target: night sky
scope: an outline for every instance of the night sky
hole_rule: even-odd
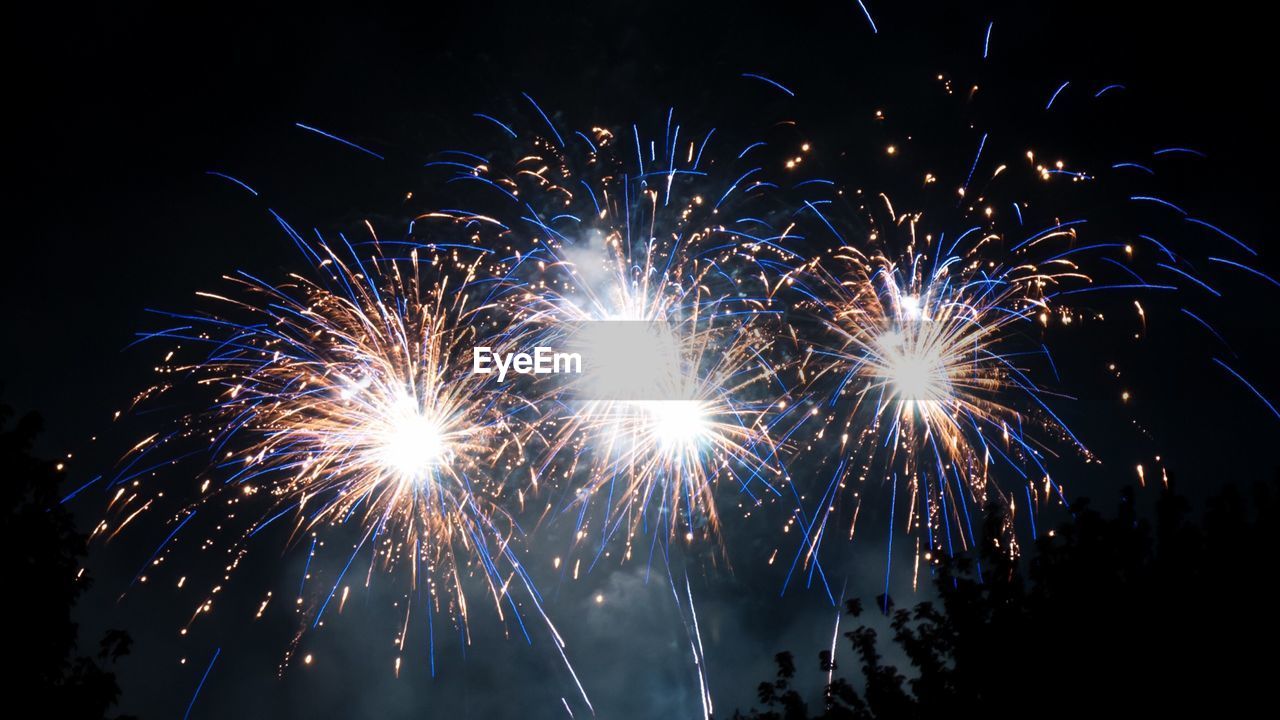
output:
[[[886,107],[943,168],[965,166],[982,131],[1012,148],[1051,137],[1054,151],[1083,161],[1177,145],[1201,150],[1209,157],[1161,179],[1162,191],[1262,249],[1255,266],[1275,276],[1280,267],[1270,241],[1274,201],[1271,39],[1255,7],[1235,0],[1181,10],[1163,2],[1122,9],[1120,3],[870,3],[877,35],[855,2],[573,4],[421,3],[406,12],[361,4],[339,11],[220,5],[25,9],[10,24],[11,155],[17,153],[3,299],[7,321],[0,371],[3,402],[46,416],[39,452],[52,457],[71,452],[70,488],[107,469],[147,425],[144,417],[113,426],[111,416],[151,381],[164,346],[125,349],[137,332],[156,327],[148,307],[186,311],[226,273],[241,269],[272,278],[305,265],[264,206],[305,227],[349,229],[365,219],[389,228],[412,217],[404,194],[446,198],[421,169],[437,150],[496,142],[471,114],[528,115],[524,91],[566,127],[661,127],[671,106],[684,123],[743,141],[780,119],[799,119],[826,157],[824,171],[856,185],[883,188],[909,206],[913,187],[884,156],[865,163],[859,153],[885,145],[868,118]],[[121,664],[122,710],[147,718],[181,716],[215,647],[222,653],[191,717],[560,717],[574,691],[545,635],[528,644],[483,607],[472,616],[473,643],[442,639],[432,680],[423,652],[408,653],[400,679],[392,674],[394,626],[400,618],[378,587],[303,643],[317,662],[277,672],[296,625],[288,612],[248,623],[264,587],[295,584],[305,555],[265,546],[235,580],[247,589],[187,638],[176,635],[192,604],[158,586],[119,596],[167,529],[153,524],[90,552],[95,588],[77,609],[86,633],[122,626],[135,637],[135,651]],[[1143,459],[1162,453],[1187,494],[1202,498],[1229,481],[1274,472],[1277,419],[1254,396],[1210,364],[1205,341],[1177,318],[1177,302],[1149,311],[1148,338],[1135,346],[1122,329],[1088,329],[1057,358],[1077,398],[1058,405],[1069,424],[1104,461],[1102,466],[1071,465],[1058,476],[1072,491],[1109,502]],[[698,681],[664,566],[641,561],[599,569],[578,581],[542,587],[600,717],[696,717]],[[823,591],[794,585],[779,597],[785,568],[765,564],[775,547],[794,553],[767,512],[743,520],[729,512],[723,554],[708,548],[672,558],[673,572],[688,574],[698,609],[718,714],[749,706],[779,649],[807,657],[829,644],[836,611]],[[1214,325],[1231,340],[1240,367],[1266,397],[1280,398],[1274,359],[1275,288],[1241,281],[1223,299]],[[883,587],[886,547],[880,533],[829,546],[824,570],[852,596],[870,598]],[[1043,112],[1051,92],[1068,79],[1076,89],[1125,84],[1115,115]],[[979,78],[995,98],[965,119],[936,110],[937,73]],[[296,122],[322,128],[381,153],[382,161],[299,129]],[[78,497],[74,510],[87,530],[101,515],[103,495]],[[796,91],[792,100],[741,76],[763,74]],[[224,172],[253,184],[261,202],[207,172]],[[569,544],[564,528],[542,536],[548,557]],[[911,595],[906,556],[892,592]],[[1117,360],[1133,371],[1120,385],[1104,369]],[[994,19],[989,59],[982,59],[984,32]],[[1122,385],[1139,400],[1123,407],[1116,401]]]

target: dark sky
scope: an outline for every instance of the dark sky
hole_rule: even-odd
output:
[[[420,166],[435,150],[474,144],[473,111],[504,113],[527,91],[567,126],[660,124],[672,105],[687,123],[742,133],[794,115],[827,147],[856,148],[869,111],[888,103],[924,136],[950,122],[912,111],[939,71],[980,78],[1001,96],[974,118],[1000,142],[1025,143],[1029,117],[1080,156],[1189,144],[1211,159],[1167,181],[1167,192],[1264,248],[1259,266],[1274,273],[1280,264],[1268,246],[1274,197],[1271,39],[1255,5],[1233,0],[1182,9],[1167,3],[869,3],[880,34],[851,2],[573,4],[420,3],[407,12],[360,4],[344,10],[108,5],[78,11],[50,5],[14,19],[10,24],[10,157],[17,157],[3,297],[7,323],[0,372],[4,402],[46,415],[45,453],[84,452],[69,481],[84,480],[123,448],[124,437],[86,444],[150,377],[161,348],[121,351],[137,331],[154,326],[145,308],[186,309],[224,273],[240,268],[266,275],[300,268],[296,251],[260,207],[206,171],[222,171],[247,180],[281,213],[307,227],[342,227],[366,217],[396,219],[404,192],[425,190]],[[214,646],[224,650],[192,717],[559,717],[559,697],[573,694],[544,637],[529,648],[478,612],[473,646],[443,650],[437,679],[427,678],[420,657],[398,681],[391,672],[391,615],[377,592],[306,646],[321,660],[309,669],[275,675],[292,627],[286,616],[264,625],[223,619],[199,638],[179,639],[173,630],[189,607],[158,591],[115,600],[163,529],[152,527],[144,537],[96,551],[91,566],[99,584],[84,613],[86,629],[122,624],[138,642],[122,669],[125,710],[146,717],[179,717]],[[1276,423],[1246,392],[1217,375],[1186,330],[1156,317],[1135,386],[1148,400],[1131,418],[1154,434],[1148,447],[1108,432],[1092,402],[1117,390],[1097,368],[1105,357],[1133,355],[1104,336],[1065,353],[1064,366],[1078,369],[1081,400],[1064,411],[1112,465],[1071,480],[1106,499],[1150,447],[1177,448],[1180,476],[1195,495],[1251,473],[1273,473]],[[698,689],[683,629],[661,567],[647,584],[642,562],[550,589],[552,610],[602,717],[694,717]],[[821,593],[800,590],[778,599],[782,576],[763,562],[775,543],[773,521],[754,517],[726,534],[729,558],[676,558],[692,579],[719,712],[747,704],[780,648],[808,657],[829,642],[834,611]],[[1269,397],[1280,397],[1273,358],[1275,296],[1242,288],[1220,318],[1250,376]],[[1113,82],[1127,85],[1129,120],[1044,119],[1041,110],[1051,91],[1065,80],[1087,89]],[[869,538],[829,559],[831,576],[849,579],[848,594],[870,598],[882,582],[884,547]],[[300,578],[302,556],[266,553],[249,577]],[[336,132],[386,156],[382,163],[294,127],[299,122]],[[748,71],[784,81],[798,96],[786,105],[739,77]],[[971,135],[938,131],[941,154],[962,163],[972,155]],[[990,60],[982,62],[983,33],[994,18]],[[836,169],[866,173],[868,185],[882,168]],[[76,508],[90,523],[101,507]]]

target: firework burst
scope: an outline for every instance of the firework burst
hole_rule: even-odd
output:
[[[1058,414],[1060,404],[1074,398],[1064,388],[1055,356],[1083,326],[1137,322],[1118,337],[1138,342],[1146,338],[1148,311],[1166,297],[1185,304],[1223,296],[1201,273],[1219,263],[1269,278],[1243,260],[1200,259],[1201,248],[1164,242],[1156,237],[1206,231],[1253,257],[1254,248],[1174,203],[1134,187],[1134,171],[1149,178],[1156,171],[1141,163],[1090,158],[1110,171],[1096,171],[1021,148],[1005,163],[997,155],[1011,149],[982,133],[973,156],[947,174],[935,169],[936,156],[911,157],[911,147],[888,142],[874,152],[924,181],[911,193],[914,210],[897,211],[886,192],[831,182],[828,195],[802,200],[794,214],[796,235],[831,238],[830,247],[817,246],[786,278],[785,292],[802,308],[792,318],[804,327],[787,335],[811,423],[800,450],[816,456],[814,473],[827,478],[799,500],[786,529],[799,528],[802,539],[787,584],[801,567],[831,593],[818,561],[821,545],[840,517],[852,539],[867,497],[885,501],[893,525],[915,535],[916,568],[977,544],[973,516],[996,502],[1036,534],[1036,513],[1043,507],[1066,503],[1066,491],[1055,478],[1066,455],[1090,464],[1100,461]],[[1179,312],[1225,344],[1221,335],[1196,311],[1183,306]],[[1161,148],[1154,157],[1204,157],[1188,148]],[[936,78],[949,103],[957,82],[943,73]],[[1094,101],[1123,88],[1111,84],[1094,93]],[[1105,365],[1112,379],[1121,376],[1115,362]],[[1103,351],[1121,353],[1112,336]],[[1116,393],[1123,404],[1132,398],[1128,389]],[[1002,549],[1017,554],[1015,537]],[[894,180],[877,178],[876,185],[895,186]],[[876,111],[874,123],[885,123],[885,113]]]
[[[884,454],[886,465],[909,478],[922,471],[957,476],[979,503],[987,501],[987,480],[995,443],[1007,453],[1031,462],[1054,450],[1022,430],[1027,424],[1045,428],[1048,435],[1072,437],[1041,397],[1047,394],[1017,362],[1031,335],[1036,335],[1037,316],[1045,309],[1044,288],[1062,282],[1068,273],[1048,274],[1028,264],[1002,272],[983,271],[980,260],[954,255],[938,260],[934,249],[912,247],[899,263],[882,254],[867,255],[852,247],[841,248],[816,269],[826,287],[823,325],[833,340],[808,358],[817,368],[813,381],[833,373],[836,387],[828,404],[846,413],[836,426],[841,444]]]
[[[211,411],[185,419],[183,431],[141,443],[119,477],[114,534],[153,502],[125,489],[140,458],[182,440],[209,444],[216,461],[201,484],[201,499],[183,510],[179,530],[201,507],[228,504],[227,522],[247,518],[229,552],[242,559],[249,540],[273,523],[288,523],[291,542],[310,541],[309,559],[327,536],[358,538],[343,569],[312,605],[298,605],[314,629],[333,604],[340,610],[351,588],[343,583],[355,557],[368,548],[371,569],[408,568],[395,576],[407,579],[404,628],[395,639],[403,650],[414,597],[426,596],[424,612],[452,617],[469,634],[468,586],[479,577],[500,619],[513,618],[524,635],[522,603],[548,624],[563,658],[563,647],[515,553],[522,536],[508,510],[533,471],[527,458],[537,437],[537,409],[507,386],[471,371],[472,348],[483,345],[502,351],[522,345],[521,326],[507,321],[500,287],[486,280],[499,272],[486,252],[416,246],[403,257],[392,257],[375,241],[371,256],[362,261],[355,247],[344,257],[323,244],[303,245],[316,264],[316,279],[294,275],[287,284],[270,285],[244,274],[231,278],[239,292],[204,296],[227,307],[221,314],[182,317],[186,324],[146,336],[213,347],[212,353],[193,364],[170,363],[163,372],[188,376],[219,393]],[[199,606],[192,619],[210,611],[219,586]],[[163,544],[153,560],[157,565],[171,549]]]
[[[1001,162],[982,180],[995,146],[983,135],[955,196],[920,201],[946,233],[925,234],[924,212],[896,213],[887,196],[800,172],[821,162],[792,121],[774,125],[775,136],[724,154],[709,150],[714,130],[691,140],[668,112],[666,130],[653,139],[601,128],[566,134],[526,96],[547,128],[521,134],[489,115],[478,116],[513,139],[487,155],[448,150],[426,165],[445,176],[446,205],[416,214],[402,240],[348,246],[342,254],[306,240],[275,216],[317,271],[275,286],[241,274],[234,293],[206,297],[225,306],[223,314],[179,317],[182,325],[146,336],[213,348],[196,362],[166,362],[162,373],[192,378],[218,393],[211,409],[139,444],[115,478],[112,517],[98,532],[112,537],[157,503],[137,486],[186,440],[216,460],[203,474],[200,498],[170,517],[176,527],[148,562],[165,562],[173,539],[199,509],[217,504],[235,568],[252,538],[269,526],[287,526],[290,541],[316,549],[330,533],[355,535],[341,572],[298,608],[311,628],[347,599],[346,573],[362,550],[378,566],[426,592],[427,619],[446,613],[469,635],[468,588],[481,587],[502,620],[520,627],[529,608],[548,625],[562,659],[564,648],[517,553],[526,537],[516,520],[534,496],[535,527],[569,518],[575,550],[594,564],[620,543],[628,560],[640,535],[651,534],[647,557],[674,539],[720,541],[723,509],[733,501],[746,514],[775,501],[791,512],[781,528],[802,538],[784,586],[799,568],[830,590],[819,556],[823,540],[845,518],[852,538],[870,485],[886,486],[891,558],[894,524],[916,534],[916,565],[976,544],[972,517],[990,502],[1035,509],[1066,498],[1051,471],[1060,454],[1095,458],[1053,410],[1060,382],[1048,344],[1070,326],[1104,319],[1091,293],[1115,292],[1134,305],[1144,334],[1147,311],[1134,294],[1190,288],[1221,296],[1176,248],[1138,230],[1122,243],[1084,240],[1085,217],[1064,220],[1058,203],[1005,198],[1034,184],[1091,185],[1098,175],[1027,154],[1022,168]],[[472,350],[483,346],[505,354],[540,346],[581,351],[589,368],[579,377],[501,379],[472,371]],[[1143,193],[1128,199],[1215,233],[1255,256],[1253,248],[1169,202]],[[406,591],[397,645],[403,650],[414,603]],[[1209,261],[1275,281],[1244,262],[1211,255]],[[227,573],[192,615],[208,613]],[[692,638],[698,635],[691,588],[685,580]],[[808,480],[792,482],[797,457]],[[940,181],[926,171],[922,194]],[[1197,314],[1180,310],[1221,339]],[[1264,399],[1240,374],[1215,361]]]
[[[540,344],[579,349],[596,371],[539,392],[540,404],[562,410],[548,419],[551,444],[538,476],[567,479],[567,500],[559,508],[577,514],[577,537],[584,538],[595,523],[603,549],[611,537],[624,535],[629,558],[632,540],[643,526],[665,528],[667,536],[714,536],[719,523],[715,488],[719,479],[733,477],[755,505],[757,492],[777,494],[776,483],[786,482],[774,426],[787,414],[789,392],[773,368],[767,326],[780,312],[774,298],[778,273],[800,257],[782,246],[786,236],[760,218],[777,215],[767,191],[777,185],[753,179],[762,168],[712,168],[702,155],[713,132],[682,142],[681,128],[669,119],[660,152],[634,129],[635,159],[629,162],[612,132],[601,128],[574,134],[576,144],[534,136],[527,151],[514,153],[509,171],[472,153],[468,164],[452,159],[438,163],[457,173],[452,179],[479,186],[483,211],[438,211],[422,216],[464,229],[470,242],[518,248],[519,258],[503,280],[519,290],[519,322],[537,330]],[[758,215],[723,215],[743,203],[757,208]],[[598,520],[586,510],[594,503],[604,504],[605,514]]]

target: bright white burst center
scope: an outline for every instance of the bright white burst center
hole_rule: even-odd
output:
[[[899,299],[901,315],[908,320],[919,320],[922,316],[922,308],[920,298],[914,295],[904,295]]]
[[[950,385],[942,356],[931,343],[912,342],[901,333],[891,331],[881,337],[882,366],[880,371],[898,399],[906,403],[938,402],[945,399],[949,392]]]
[[[649,415],[653,433],[662,447],[668,449],[694,447],[709,433],[709,423],[705,408],[702,403],[690,400],[646,401],[644,405]]]
[[[392,414],[378,448],[381,462],[387,467],[405,478],[417,479],[422,477],[443,459],[445,452],[445,440],[439,423],[406,403],[402,403]]]
[[[909,354],[898,357],[890,367],[891,381],[898,396],[906,400],[919,401],[935,399],[941,388],[935,379],[938,374],[938,368],[930,358]]]

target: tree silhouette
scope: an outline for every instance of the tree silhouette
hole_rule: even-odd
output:
[[[32,456],[32,445],[42,426],[35,414],[21,418],[10,428],[11,409],[0,405],[0,544],[14,562],[6,579],[5,600],[9,633],[17,642],[8,646],[6,669],[0,675],[13,684],[5,696],[24,699],[36,716],[60,719],[105,718],[120,694],[115,675],[105,668],[129,652],[130,637],[118,629],[109,631],[101,638],[96,658],[79,654],[77,640],[78,628],[72,617],[72,607],[90,584],[80,569],[88,538],[76,530],[71,514],[60,505],[58,489],[62,474],[54,463]]]
[[[846,633],[859,667],[859,681],[833,678],[812,711],[795,688],[796,665],[790,653],[776,655],[777,677],[758,686],[760,708],[734,717],[755,720],[905,720],[935,718],[1092,717],[1185,717],[1260,708],[1271,696],[1278,636],[1271,585],[1278,575],[1272,564],[1280,483],[1256,483],[1248,498],[1231,486],[1210,501],[1200,521],[1189,519],[1190,503],[1171,488],[1161,491],[1150,521],[1136,508],[1134,493],[1126,488],[1114,517],[1103,517],[1083,499],[1070,507],[1070,519],[1054,532],[1040,536],[1029,558],[1018,558],[1003,508],[989,507],[981,550],[970,556],[936,560],[932,566],[936,599],[898,610],[887,597],[877,597],[876,607],[885,611],[894,654],[910,666],[905,673],[885,659],[872,621]],[[822,652],[817,667],[825,674],[833,667],[830,651]],[[851,600],[847,615],[862,618],[862,603]]]

